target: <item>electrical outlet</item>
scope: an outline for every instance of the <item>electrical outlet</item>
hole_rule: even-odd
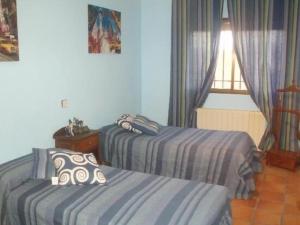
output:
[[[68,108],[69,107],[69,103],[67,99],[63,99],[62,101],[61,99],[61,107],[64,108]]]

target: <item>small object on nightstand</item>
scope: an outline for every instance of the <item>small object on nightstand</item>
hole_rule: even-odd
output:
[[[78,119],[74,117],[73,120],[69,119],[68,123],[69,123],[65,128],[66,135],[69,136],[75,136],[80,135],[86,133],[87,133],[91,130],[87,127],[89,126],[85,126],[83,121]]]

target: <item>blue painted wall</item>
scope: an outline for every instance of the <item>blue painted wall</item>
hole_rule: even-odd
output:
[[[171,51],[170,47],[171,43],[171,0],[151,0],[142,0],[141,10],[142,26],[141,42],[142,70],[142,113],[164,124],[167,123],[170,85],[170,59]],[[257,108],[251,99],[248,95],[211,94],[210,94],[206,102],[204,107],[212,108],[227,109],[257,110]],[[226,18],[227,14],[226,9],[223,14]]]
[[[81,118],[92,128],[98,128],[112,122],[120,113],[127,112],[135,113],[140,112],[141,105],[140,72],[141,68],[140,41],[141,28],[140,17],[140,0],[122,1],[116,0],[17,0],[20,53],[20,62],[0,62],[0,110],[1,114],[0,133],[1,146],[0,163],[30,152],[32,147],[46,147],[53,146],[52,134],[59,128],[67,124],[68,119],[74,116]],[[94,55],[88,54],[87,4],[92,4],[117,10],[122,12],[122,55]],[[69,108],[63,110],[60,106],[60,99],[69,99]]]
[[[124,112],[135,113],[141,112],[158,121],[165,124],[167,120],[169,97],[170,62],[171,18],[171,0],[134,0],[128,1],[110,0],[17,0],[20,53],[20,62],[0,62],[0,106],[1,118],[0,133],[1,149],[0,164],[6,161],[30,152],[32,147],[49,147],[54,145],[52,134],[59,128],[66,125],[68,119],[74,116],[81,118],[92,128],[97,128],[110,123],[120,114]],[[87,4],[91,4],[122,11],[122,55],[93,55],[87,53]],[[248,96],[222,95],[210,94],[205,106],[216,108],[257,109]],[[66,110],[60,107],[61,99],[68,99],[70,105]]]
[[[142,113],[161,123],[166,123],[169,103],[170,79],[170,59],[171,51],[170,47],[171,29],[171,0],[142,0],[141,17],[142,28],[141,29],[141,56],[142,60],[141,64],[142,74]]]

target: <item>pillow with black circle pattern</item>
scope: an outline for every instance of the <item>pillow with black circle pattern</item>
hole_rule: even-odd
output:
[[[122,114],[119,119],[116,120],[116,124],[121,127],[125,129],[135,133],[140,134],[143,132],[138,129],[134,128],[132,125],[132,123],[134,119],[134,117],[128,114]]]
[[[58,185],[72,185],[95,184],[106,184],[106,179],[100,169],[95,157],[92,153],[88,154],[71,152],[64,152],[50,151],[50,154],[54,163],[56,169],[58,180]]]
[[[33,166],[32,171],[31,178],[36,179],[45,179],[49,180],[53,177],[56,176],[56,171],[54,166],[53,161],[49,153],[50,151],[65,152],[70,152],[70,150],[57,148],[42,149],[38,148],[34,148],[32,149],[33,159]]]

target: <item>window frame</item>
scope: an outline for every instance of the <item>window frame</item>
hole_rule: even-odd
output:
[[[238,63],[236,56],[235,50],[233,47],[233,52],[234,57],[232,58],[232,62],[231,79],[231,88],[229,89],[223,89],[215,88],[211,87],[210,92],[211,93],[215,93],[230,94],[234,94],[249,95],[249,94],[248,90],[238,90],[234,89],[234,81],[235,63]],[[227,18],[223,18],[222,23],[221,30],[228,30],[232,31],[230,23],[230,20]]]

